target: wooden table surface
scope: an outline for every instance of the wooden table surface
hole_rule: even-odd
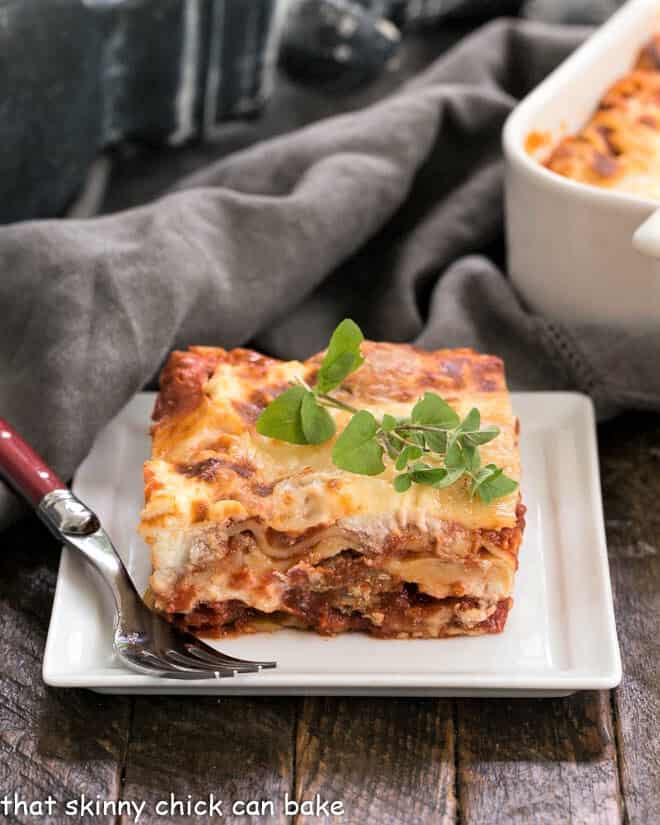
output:
[[[227,802],[271,799],[278,803],[276,816],[240,817],[225,806],[223,819],[200,816],[179,821],[247,822],[431,823],[470,825],[526,823],[630,823],[648,825],[660,822],[660,650],[657,633],[660,626],[660,417],[628,415],[601,426],[599,435],[607,531],[625,679],[619,689],[609,692],[587,692],[560,699],[495,700],[323,698],[112,697],[84,691],[49,689],[41,681],[41,666],[59,555],[56,544],[34,519],[3,534],[0,566],[0,796],[17,793],[24,801],[44,800],[50,792],[61,804],[84,793],[93,799],[146,801],[141,823],[176,821],[156,816],[155,803],[173,793],[180,799],[206,800],[210,793]],[[286,816],[278,809],[286,793],[298,800],[312,800],[317,792],[324,800],[344,802],[344,817]],[[48,819],[8,815],[8,822],[71,822],[60,814]],[[89,823],[134,822],[130,816],[122,820],[110,814],[81,819]]]

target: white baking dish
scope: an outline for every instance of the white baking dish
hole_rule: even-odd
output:
[[[631,0],[513,111],[505,126],[503,139],[506,161],[506,201],[509,271],[513,282],[528,306],[555,320],[570,322],[602,322],[640,332],[660,322],[660,217],[660,202],[582,184],[550,172],[526,152],[525,143],[530,132],[550,133],[553,139],[584,126],[607,88],[630,69],[640,48],[646,43],[660,14],[660,0]]]

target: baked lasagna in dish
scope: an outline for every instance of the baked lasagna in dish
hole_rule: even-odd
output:
[[[577,181],[645,197],[660,199],[660,34],[656,33],[640,54],[631,72],[617,81],[604,96],[589,123],[577,134],[564,137],[545,161],[545,166],[554,172]],[[533,147],[537,141],[527,139]]]
[[[140,530],[152,553],[151,597],[155,608],[186,629],[218,635],[288,626],[330,634],[359,630],[383,638],[432,638],[501,632],[512,604],[512,589],[524,524],[524,511],[518,489],[489,502],[472,495],[462,481],[440,488],[417,483],[400,492],[392,484],[397,471],[391,462],[379,476],[354,474],[333,464],[333,447],[351,415],[338,407],[330,411],[337,433],[321,444],[293,444],[259,434],[255,423],[266,406],[295,383],[308,387],[316,380],[323,354],[301,361],[283,362],[246,349],[193,348],[172,354],[162,374],[154,413],[152,458],[145,464],[145,501]],[[466,349],[426,352],[408,345],[362,342],[363,363],[333,392],[336,400],[390,419],[409,416],[414,401],[430,391],[439,395],[461,416],[478,407],[482,421],[500,434],[480,448],[483,464],[493,460],[513,480],[519,479],[518,425],[512,411],[501,360]]]

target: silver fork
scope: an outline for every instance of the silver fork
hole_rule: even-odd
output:
[[[113,645],[117,658],[130,669],[146,675],[183,680],[220,679],[276,667],[276,662],[255,662],[235,658],[219,652],[191,634],[178,629],[146,606],[134,586],[117,552],[95,513],[76,497],[38,455],[7,422],[0,418],[0,473],[35,510],[40,518],[59,539],[82,554],[100,574],[111,590],[115,606]]]

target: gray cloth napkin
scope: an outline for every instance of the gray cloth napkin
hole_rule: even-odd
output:
[[[564,328],[527,312],[501,271],[485,256],[500,242],[503,224],[501,127],[514,104],[581,41],[586,31],[511,21],[488,24],[393,96],[359,112],[328,120],[238,154],[183,182],[175,192],[147,206],[99,219],[28,222],[0,228],[0,411],[69,479],[101,428],[155,375],[170,349],[194,343],[231,347],[248,342],[282,358],[304,357],[324,346],[333,327],[345,316],[353,316],[370,338],[417,342],[425,347],[470,346],[505,357],[511,386],[517,389],[579,389],[592,394],[602,412],[628,406],[660,408],[660,333],[635,337],[592,327]]]

